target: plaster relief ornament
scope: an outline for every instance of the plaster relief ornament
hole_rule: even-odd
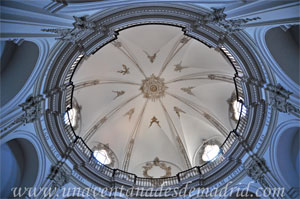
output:
[[[155,116],[153,116],[150,123],[149,128],[151,127],[153,123],[155,123],[160,127],[161,127],[158,120]]]
[[[43,97],[39,95],[40,96],[31,96],[27,98],[25,102],[18,106],[20,106],[21,107],[25,114],[24,115],[24,121],[25,123],[29,123],[34,121],[41,116],[42,112],[42,101],[44,101]]]
[[[155,166],[159,167],[163,170],[165,171],[165,175],[160,177],[160,178],[164,178],[172,176],[171,175],[171,167],[169,167],[164,163],[160,161],[158,157],[156,157],[153,162],[147,162],[145,166],[143,166],[144,171],[143,172],[144,177],[149,178],[153,178],[153,176],[151,176],[148,174],[148,170],[149,171]]]
[[[114,100],[120,96],[126,93],[124,92],[126,91],[111,91],[115,93],[116,93],[116,98],[115,96]]]
[[[153,73],[152,75],[144,80],[142,80],[142,85],[140,89],[144,95],[144,97],[152,100],[153,101],[162,97],[165,95],[165,91],[167,88],[164,83],[164,79],[162,78],[156,77]]]
[[[153,63],[154,62],[158,52],[160,51],[155,52],[152,56],[148,55],[150,54],[148,53],[144,50],[144,52],[147,56],[151,63]]]
[[[182,61],[178,64],[174,65],[175,67],[174,71],[176,72],[180,72],[184,69],[189,67],[183,66],[181,65]]]
[[[74,27],[79,29],[82,30],[91,29],[95,29],[96,25],[95,23],[87,20],[87,16],[89,15],[87,15],[80,17],[74,16],[72,17],[76,20],[75,21],[73,24]]]
[[[128,116],[130,121],[131,119],[131,118],[134,113],[134,108],[130,109],[126,114],[125,112],[124,116]]]
[[[217,25],[225,30],[225,32],[223,36],[225,36],[228,34],[235,33],[233,32],[241,31],[246,23],[260,19],[260,17],[251,18],[239,19],[234,19],[228,20],[226,19],[227,15],[224,13],[225,9],[226,8],[213,8],[212,6],[212,13],[210,13],[203,17],[198,21],[194,24],[197,26],[201,26],[201,24],[213,24]]]
[[[75,21],[73,24],[73,28],[71,29],[72,28],[50,29],[42,29],[40,30],[44,32],[48,32],[55,33],[57,36],[57,40],[67,41],[72,43],[75,44],[75,43],[79,45],[80,47],[80,37],[87,31],[93,31],[97,29],[99,31],[103,31],[106,29],[103,27],[97,27],[96,24],[88,19],[87,20],[87,16],[88,15],[80,17],[74,16],[72,17],[76,20]]]
[[[54,188],[60,188],[62,187],[69,182],[69,174],[62,168],[56,165],[52,166],[51,167],[50,174],[48,176],[48,180],[49,178],[52,182],[53,189]]]
[[[195,96],[195,95],[191,90],[196,87],[188,87],[186,88],[181,88],[181,90],[187,93],[187,94]]]
[[[270,100],[269,104],[275,109],[276,109],[281,112],[286,113],[291,113],[299,117],[300,115],[300,109],[294,105],[289,102],[288,101],[292,92],[289,91],[284,88],[279,84],[276,86],[272,85],[268,85],[266,90],[267,90],[269,94]]]
[[[185,112],[179,108],[175,106],[174,105],[174,110],[179,118],[180,118],[180,113],[187,113]]]
[[[266,175],[269,170],[266,164],[264,159],[261,159],[257,158],[257,159],[252,161],[249,166],[244,165],[244,167],[246,171],[247,175],[257,182],[261,184],[262,186],[269,187],[269,186],[266,180]]]
[[[122,74],[125,75],[131,73],[129,71],[130,67],[129,69],[125,64],[122,64],[123,70],[117,71],[117,72]]]
[[[42,116],[42,111],[43,113],[42,106],[44,100],[45,100],[41,95],[35,96],[30,95],[26,100],[25,102],[19,105],[22,109],[23,113],[20,117],[18,117],[6,126],[5,127],[0,129],[0,133],[4,133],[7,130],[15,126],[16,125],[24,124],[33,122]]]

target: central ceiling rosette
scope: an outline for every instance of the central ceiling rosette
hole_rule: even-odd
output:
[[[109,166],[131,172],[144,178],[146,174],[153,177],[172,176],[179,172],[212,160],[219,153],[218,148],[226,138],[231,130],[235,128],[236,121],[232,115],[231,99],[235,90],[233,79],[235,72],[230,62],[221,53],[201,42],[185,35],[180,28],[166,25],[144,25],[130,28],[120,31],[117,38],[80,63],[72,79],[75,86],[73,96],[76,100],[80,109],[80,120],[76,123],[81,125],[75,131],[86,143],[91,148],[100,151],[105,160],[112,160]],[[214,146],[213,150],[208,150],[207,146]]]
[[[165,95],[165,91],[167,88],[164,83],[164,79],[157,77],[153,74],[151,76],[142,81],[142,85],[140,89],[142,92],[145,98],[148,98],[154,101],[164,96]]]

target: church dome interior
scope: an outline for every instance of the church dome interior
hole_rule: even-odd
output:
[[[201,164],[213,158],[203,146],[208,142],[214,142],[217,150],[227,137],[230,131],[235,128],[236,121],[231,110],[232,105],[231,101],[232,93],[235,97],[234,74],[234,69],[228,59],[220,53],[200,42],[184,35],[180,28],[163,25],[144,25],[127,29],[119,32],[118,38],[99,50],[86,60],[82,61],[77,67],[72,80],[74,87],[73,99],[79,108],[72,108],[72,118],[79,114],[78,121],[73,121],[76,134],[82,137],[90,148],[96,150],[101,149],[105,151],[104,156],[112,156],[109,165],[146,177],[143,168],[157,158],[170,167],[171,173],[166,176],[175,175],[179,172]],[[111,153],[101,148],[98,144],[103,145],[110,149]],[[151,176],[156,177],[165,176],[154,172]],[[199,153],[202,148],[202,154]]]
[[[300,2],[295,0],[280,1],[176,0],[124,0],[120,1],[102,0],[81,0],[7,1],[0,1],[1,17],[0,66],[0,146],[1,170],[0,183],[1,187],[0,198],[66,198],[93,199],[104,198],[135,199],[140,198],[197,199],[201,198],[224,199],[232,198],[293,199],[300,197],[299,148],[300,118],[299,30]]]

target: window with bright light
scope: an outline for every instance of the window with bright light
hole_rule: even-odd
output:
[[[206,145],[204,149],[204,151],[202,156],[202,160],[206,162],[209,161],[210,161],[216,158],[220,152],[220,149],[218,145]]]
[[[104,149],[100,149],[102,150],[95,150],[94,153],[94,157],[101,163],[105,165],[107,165],[111,164],[111,159],[107,153],[108,152]]]
[[[67,115],[67,113],[65,113],[64,117],[66,124],[70,124],[71,122],[72,127],[76,127],[77,125],[77,119],[76,117],[77,113],[77,109],[73,108],[69,110]],[[68,117],[68,113],[69,115],[69,120]]]
[[[239,120],[240,115],[240,113],[242,117],[243,116],[247,115],[246,114],[246,112],[245,111],[242,103],[237,101],[238,100],[234,100],[232,104],[234,117],[235,120]],[[241,113],[241,112],[242,110],[242,114]]]

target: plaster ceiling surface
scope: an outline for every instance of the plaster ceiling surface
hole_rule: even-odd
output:
[[[130,28],[120,31],[117,39],[108,44],[80,63],[72,79],[75,88],[73,96],[81,107],[80,114],[80,128],[76,128],[76,133],[84,139],[88,146],[92,149],[99,143],[106,144],[116,156],[114,167],[134,173],[140,176],[145,176],[145,165],[158,166],[166,170],[164,165],[156,163],[163,162],[170,168],[172,176],[181,171],[200,164],[197,154],[204,141],[216,137],[223,143],[227,135],[234,127],[234,123],[230,116],[230,110],[228,101],[235,89],[232,79],[235,72],[232,66],[221,53],[197,40],[184,35],[181,28],[164,25],[144,25]],[[162,173],[148,170],[148,176],[161,177]],[[224,78],[213,78],[219,76]]]

